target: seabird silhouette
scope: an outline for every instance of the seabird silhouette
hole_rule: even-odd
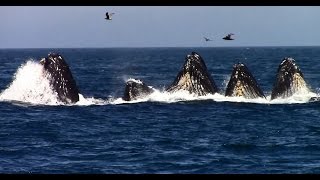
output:
[[[112,20],[112,17],[111,16],[116,13],[110,13],[110,15],[107,11],[106,13],[106,15],[105,19],[108,20]]]
[[[213,41],[211,39],[204,37],[205,41]]]
[[[234,40],[234,39],[230,37],[235,34],[231,33],[226,36],[221,39],[228,40]]]

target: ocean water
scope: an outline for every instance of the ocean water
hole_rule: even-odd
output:
[[[303,173],[320,173],[320,101],[309,101],[309,98],[320,94],[320,47],[209,47],[205,48],[195,47],[193,48],[122,48],[80,49],[0,49],[0,173],[37,173],[54,174],[58,173],[123,174],[210,174]],[[215,82],[220,89],[219,94],[198,97],[182,92],[171,94],[163,92],[173,81],[184,62],[186,55],[194,51],[199,53],[203,58]],[[50,88],[47,80],[41,76],[41,67],[38,62],[41,57],[45,57],[50,52],[61,53],[69,65],[80,91],[80,101],[73,105],[65,105],[58,101],[55,94]],[[284,57],[293,57],[303,73],[310,90],[285,99],[270,100],[271,89],[275,80],[277,68]],[[232,65],[238,62],[245,63],[268,98],[247,100],[240,98],[225,98],[224,93],[232,71]],[[144,98],[130,102],[120,100],[124,92],[125,82],[130,78],[136,78],[155,88],[156,92]]]

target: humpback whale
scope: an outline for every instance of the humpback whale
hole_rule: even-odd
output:
[[[56,53],[49,53],[47,57],[40,60],[40,64],[43,65],[45,71],[49,76],[50,84],[53,90],[57,93],[59,100],[65,103],[74,103],[78,101],[79,101],[79,91],[76,84],[68,65],[65,60],[60,54]]]
[[[225,96],[229,96],[234,97],[234,96],[239,97],[243,97],[248,99],[252,99],[260,97],[265,98],[265,96],[259,86],[257,82],[245,64],[241,63],[240,63],[233,65],[233,69],[225,94]]]
[[[124,95],[123,95],[122,99],[126,101],[136,100],[137,99],[145,96],[150,94],[155,91],[150,87],[145,84],[145,83],[140,80],[133,79],[129,79],[126,83]]]
[[[190,92],[188,93],[194,93],[200,96],[206,95],[210,93],[213,94],[219,91],[214,81],[211,77],[207,70],[207,68],[204,61],[200,55],[195,52],[192,52],[191,55],[187,55],[185,59],[185,62],[182,68],[179,72],[174,81],[166,90],[168,92],[175,92],[179,90],[185,90]]]
[[[271,95],[271,101],[272,99],[281,98],[285,98],[290,96],[297,92],[298,92],[304,89],[308,89],[307,85],[305,81],[302,73],[300,69],[296,64],[294,59],[286,56],[280,64],[277,71],[276,80],[273,86],[273,87]]]

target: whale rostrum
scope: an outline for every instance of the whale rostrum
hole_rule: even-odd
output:
[[[56,53],[49,53],[47,57],[40,60],[40,64],[42,64],[46,73],[48,74],[50,82],[50,84],[53,90],[57,93],[59,100],[65,103],[74,103],[78,101],[79,101],[79,91],[75,81],[70,70],[68,65],[65,60],[60,54]]]
[[[209,94],[213,94],[219,91],[214,81],[208,71],[205,63],[201,56],[195,52],[192,52],[191,55],[187,55],[185,59],[185,62],[172,84],[165,90],[168,92],[175,92],[180,90],[184,90],[190,92],[188,93],[193,93],[199,96],[203,96]]]

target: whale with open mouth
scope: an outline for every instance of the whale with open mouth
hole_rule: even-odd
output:
[[[154,92],[154,89],[148,86],[143,82],[141,80],[135,79],[130,79],[128,80],[127,80],[123,97],[122,98],[123,100],[128,101],[134,100],[145,97],[146,96]]]
[[[40,60],[40,64],[43,65],[45,72],[48,76],[52,89],[56,92],[59,99],[61,101],[65,103],[75,103],[80,100],[79,99],[79,91],[75,81],[70,70],[68,65],[65,60],[60,54],[56,53],[49,53],[47,57]]]
[[[233,70],[225,93],[225,96],[238,97],[243,97],[249,99],[259,98],[257,97],[265,98],[265,96],[263,92],[260,88],[257,82],[254,77],[251,73],[246,65],[242,63],[238,63],[233,66]]]
[[[307,84],[302,73],[300,69],[296,64],[294,59],[292,58],[285,57],[278,67],[275,83],[274,83],[271,95],[271,100],[273,99],[280,98],[284,98],[292,96],[294,94],[302,91],[308,89]]]
[[[174,92],[181,90],[185,90],[189,92],[189,93],[193,93],[199,96],[203,96],[209,94],[214,94],[219,91],[214,81],[208,71],[205,63],[201,56],[195,52],[192,52],[191,55],[187,55],[185,61],[185,62],[182,68],[179,72],[174,81],[166,90],[166,91],[171,93]]]

